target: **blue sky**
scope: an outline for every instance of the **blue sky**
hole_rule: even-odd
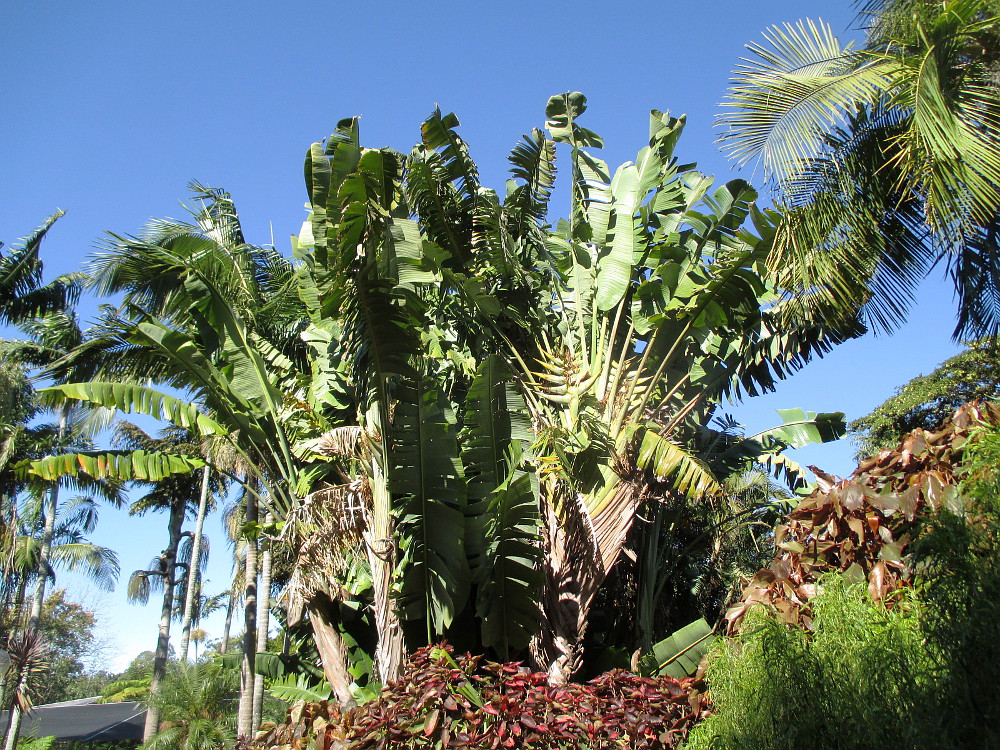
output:
[[[0,238],[9,243],[29,232],[57,207],[67,210],[43,246],[47,269],[56,274],[79,269],[104,232],[134,233],[151,217],[184,217],[185,185],[193,179],[231,191],[250,241],[286,248],[305,215],[302,161],[309,144],[326,136],[340,118],[359,114],[364,145],[407,149],[419,139],[419,124],[435,105],[457,113],[485,185],[502,187],[507,153],[524,132],[543,123],[546,98],[571,89],[585,92],[591,102],[584,124],[606,138],[605,158],[612,166],[632,158],[647,138],[648,110],[656,108],[689,115],[677,155],[726,180],[732,167],[715,148],[713,122],[733,66],[767,26],[804,17],[822,18],[844,33],[854,17],[848,1],[680,2],[473,3],[469,2],[269,3],[247,1],[150,3],[103,0],[76,2],[6,2],[0,21],[0,78],[3,82],[0,164]],[[850,342],[781,386],[776,394],[744,404],[735,413],[753,432],[775,424],[774,409],[795,406],[861,417],[911,377],[930,370],[958,349],[950,342],[954,311],[950,290],[938,280],[928,282],[910,323],[893,337]],[[119,668],[139,651],[153,647],[157,607],[126,606],[122,586],[104,599],[103,628],[116,645],[108,664]],[[119,551],[124,576],[149,562],[165,543],[165,518],[128,519],[108,511],[94,539]],[[851,471],[852,447],[847,443],[802,451],[795,458],[839,474]],[[219,522],[207,524],[215,545],[209,575],[211,592],[227,587],[228,567]],[[210,635],[221,633],[221,617],[209,622]]]

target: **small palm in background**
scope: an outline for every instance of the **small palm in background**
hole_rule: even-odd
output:
[[[192,665],[176,664],[168,674],[153,701],[160,709],[160,730],[141,746],[146,750],[207,750],[230,743],[235,735],[235,709],[238,690],[238,673],[232,670],[225,670],[211,662]]]

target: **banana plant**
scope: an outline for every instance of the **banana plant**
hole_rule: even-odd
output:
[[[534,150],[534,169],[522,169],[521,174],[551,173],[548,156],[558,142],[569,146],[573,185],[570,218],[545,235],[538,255],[550,274],[533,299],[538,314],[524,321],[532,343],[525,348],[504,335],[502,352],[512,368],[532,417],[535,436],[531,450],[543,530],[543,626],[532,644],[534,656],[555,681],[565,680],[578,669],[590,602],[617,558],[642,499],[667,486],[693,503],[720,492],[720,484],[706,465],[683,448],[683,428],[700,423],[722,397],[771,389],[775,380],[831,347],[839,338],[819,325],[788,331],[779,329],[773,308],[779,305],[781,292],[764,284],[764,268],[777,217],[754,208],[755,191],[738,179],[714,190],[711,179],[678,162],[673,153],[685,121],[654,110],[648,146],[611,176],[606,164],[588,150],[603,145],[598,135],[575,122],[587,107],[584,96],[574,93],[551,98],[547,109],[549,140]],[[541,178],[529,191],[544,203],[551,180]],[[756,234],[742,227],[748,217],[755,223]]]
[[[484,644],[506,655],[524,646],[534,632],[533,654],[557,681],[576,671],[590,600],[617,558],[640,500],[666,485],[696,501],[720,490],[712,471],[682,448],[683,428],[698,423],[723,396],[760,392],[840,340],[820,325],[786,330],[779,325],[782,292],[761,280],[777,218],[753,208],[754,190],[739,180],[710,192],[711,180],[672,157],[684,120],[653,112],[649,146],[611,178],[605,164],[588,151],[602,141],[575,121],[585,108],[583,95],[568,94],[549,100],[548,138],[536,129],[511,153],[513,179],[503,200],[482,185],[453,116],[436,111],[423,125],[421,143],[404,163],[394,152],[360,149],[355,120],[344,120],[326,144],[314,144],[306,161],[312,213],[299,238],[315,350],[325,383],[344,383],[336,403],[354,407],[353,419],[366,436],[365,450],[350,454],[355,481],[363,480],[371,503],[365,523],[382,645],[400,622],[422,621],[425,639],[446,631],[473,590]],[[569,145],[573,182],[571,218],[553,232],[545,226],[558,142]],[[374,550],[396,555],[395,600],[385,606],[386,567]],[[457,454],[452,435],[457,424],[466,438]],[[389,675],[386,649],[379,656],[383,677]],[[757,234],[741,228],[748,216]]]

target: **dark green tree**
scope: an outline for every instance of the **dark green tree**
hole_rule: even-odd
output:
[[[36,680],[37,704],[57,702],[83,696],[78,694],[77,684],[86,677],[86,660],[95,654],[95,649],[99,647],[95,636],[96,618],[94,613],[79,603],[66,600],[66,590],[56,590],[46,598],[40,620],[39,631],[49,650],[49,670]]]
[[[995,343],[984,340],[970,343],[965,351],[943,362],[930,374],[917,376],[896,390],[895,394],[868,414],[851,422],[849,428],[858,446],[858,457],[862,458],[893,447],[903,435],[916,428],[933,430],[953,414],[958,407],[965,403],[976,400],[996,400],[1000,395],[1000,354]]]

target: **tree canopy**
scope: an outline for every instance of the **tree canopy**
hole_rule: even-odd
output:
[[[895,445],[901,437],[916,428],[933,430],[950,417],[960,405],[977,400],[995,401],[1000,397],[1000,361],[996,343],[990,339],[970,343],[967,349],[942,363],[930,374],[917,376],[896,389],[896,393],[868,414],[851,422],[849,428],[858,446],[858,458],[863,458]]]

